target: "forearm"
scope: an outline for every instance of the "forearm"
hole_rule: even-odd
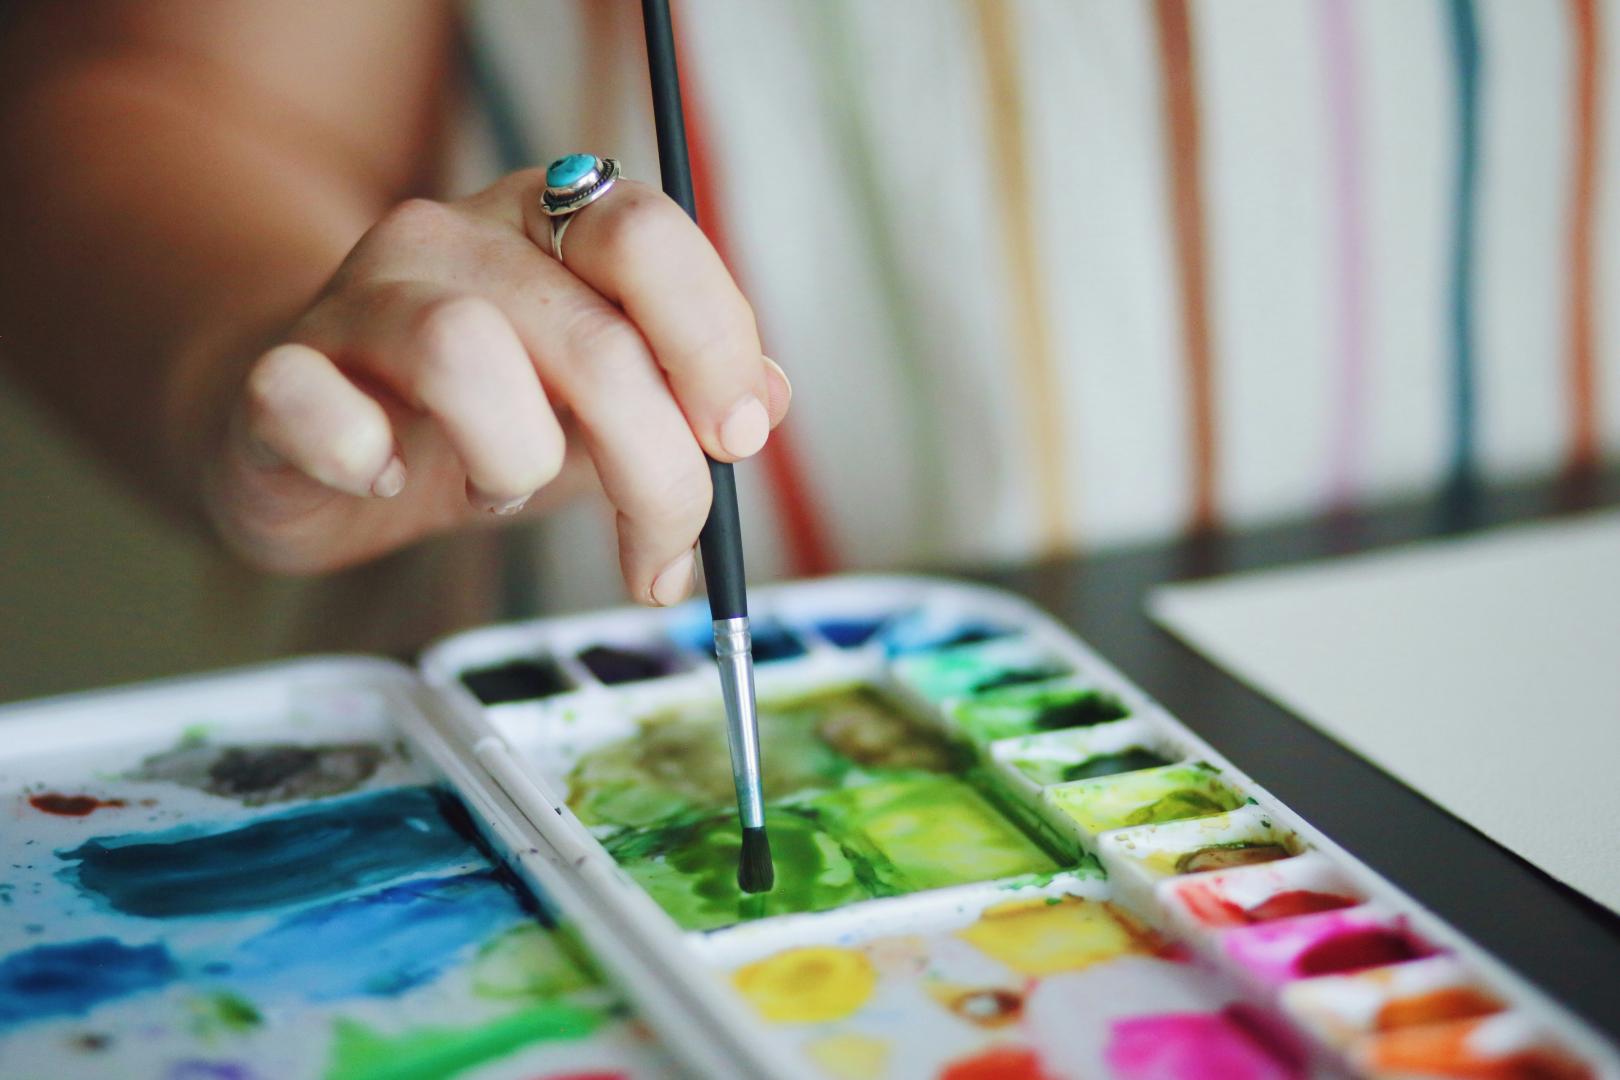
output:
[[[216,99],[203,100],[186,80],[131,60],[80,65],[41,80],[10,99],[1,123],[8,152],[0,172],[0,233],[6,240],[0,295],[0,349],[12,367],[106,455],[172,504],[193,502],[194,469],[221,411],[216,405],[259,339],[266,338],[308,301],[388,199],[381,185]]]

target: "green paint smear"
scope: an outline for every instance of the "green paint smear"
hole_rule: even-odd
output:
[[[1208,816],[1236,809],[1244,799],[1220,782],[1214,771],[1201,764],[1172,766],[1126,773],[1049,789],[1048,796],[1060,809],[1093,834],[1124,826],[1161,823]]]
[[[1025,639],[1005,639],[950,648],[903,658],[895,666],[897,676],[922,696],[935,702],[990,692],[999,688],[1050,680],[1070,673],[1073,669],[1061,660],[1047,655]]]
[[[801,806],[767,808],[766,820],[776,872],[776,886],[767,894],[747,897],[736,882],[740,837],[734,813],[711,814],[645,831],[624,833],[608,842],[608,851],[684,929],[707,930],[770,916],[827,910],[862,900],[1018,875],[1053,874],[1062,869],[1052,856],[1003,815],[970,784],[952,777],[922,776],[823,794]]]
[[[976,741],[989,742],[1004,738],[1032,735],[1041,732],[1091,726],[1124,718],[1130,713],[1118,697],[1101,690],[1064,681],[1057,683],[1040,683],[993,691],[961,703],[954,709],[954,716],[960,727]]]
[[[498,936],[481,947],[471,966],[472,988],[478,996],[494,999],[546,999],[598,985],[600,977],[576,942],[559,930],[549,930],[537,924],[525,923]]]
[[[327,1080],[439,1080],[538,1042],[587,1038],[606,1020],[602,1011],[560,1002],[523,1009],[493,1022],[472,1028],[419,1027],[396,1036],[382,1035],[356,1021],[340,1019],[334,1027],[332,1059],[326,1074]]]
[[[765,795],[771,803],[780,803],[888,777],[954,771],[964,764],[963,754],[868,687],[857,686],[759,705]],[[594,750],[579,761],[569,779],[570,805],[587,826],[651,827],[704,811],[720,811],[736,803],[722,713],[709,705],[695,710],[676,710],[647,718],[636,735]]]
[[[608,841],[608,851],[643,888],[686,930],[707,930],[776,915],[826,910],[891,892],[877,869],[877,852],[846,843],[822,827],[813,812],[797,808],[768,808],[765,815],[777,880],[771,892],[748,896],[736,884],[741,835],[735,813],[713,814]]]
[[[190,1032],[199,1039],[208,1040],[223,1036],[243,1034],[262,1025],[263,1017],[259,1010],[248,1000],[230,992],[219,992],[195,998],[189,1002],[190,1021],[188,1025]]]

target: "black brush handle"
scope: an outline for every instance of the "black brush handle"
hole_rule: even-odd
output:
[[[641,0],[662,185],[665,194],[678,203],[694,222],[698,220],[685,132],[675,50],[668,0]],[[744,564],[733,465],[709,459],[708,463],[714,499],[699,539],[712,619],[720,620],[747,616]]]

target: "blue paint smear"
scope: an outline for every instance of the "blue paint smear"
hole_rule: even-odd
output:
[[[863,619],[851,618],[821,620],[813,624],[816,632],[835,647],[846,649],[858,648],[871,640],[884,625],[887,620],[883,618]]]
[[[319,901],[408,875],[484,860],[472,841],[472,827],[460,805],[444,793],[429,787],[401,787],[264,816],[242,826],[211,832],[194,825],[165,831],[98,838],[58,855],[79,864],[61,871],[63,877],[119,912],[146,917],[221,915]]]
[[[276,997],[321,1001],[360,996],[392,996],[434,980],[466,950],[531,917],[512,880],[491,870],[447,877],[414,880],[302,910],[231,950],[224,959],[207,966],[227,985],[255,998]]]
[[[37,946],[0,959],[0,1029],[24,1022],[60,1016],[82,1016],[98,1004],[164,986],[176,978],[179,969],[169,951],[160,944],[128,946],[108,936],[66,943]]]
[[[945,616],[934,610],[922,609],[899,617],[881,631],[881,640],[888,655],[895,656],[976,643],[1012,634],[1011,628],[975,619],[966,620]]]

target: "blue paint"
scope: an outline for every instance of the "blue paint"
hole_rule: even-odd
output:
[[[766,617],[751,620],[752,655],[756,663],[767,663],[791,659],[805,655],[807,649],[801,639],[777,620]],[[714,657],[713,630],[706,605],[696,600],[676,609],[669,633],[672,640],[682,649]]]
[[[167,949],[159,944],[128,946],[108,936],[66,943],[37,946],[0,959],[0,1029],[23,1022],[61,1016],[83,1016],[98,1004],[166,985],[178,976],[178,967]]]
[[[390,996],[434,980],[467,951],[531,917],[511,880],[491,869],[454,876],[413,880],[299,911],[231,950],[224,962],[211,965],[225,984],[249,997],[323,1001],[360,996]]]
[[[191,824],[166,831],[97,838],[59,856],[78,863],[61,871],[63,877],[118,912],[145,917],[220,915],[323,900],[419,872],[452,869],[458,864],[484,864],[463,809],[446,794],[428,787],[400,787],[268,815],[243,826],[213,831]]]
[[[890,657],[981,642],[1013,633],[1011,628],[994,624],[984,620],[952,618],[930,609],[920,609],[897,618],[881,630],[880,639]]]
[[[813,625],[816,632],[835,647],[846,649],[858,648],[868,643],[885,624],[886,618],[865,619],[853,618],[836,618],[817,622]]]
[[[1475,470],[1477,393],[1475,372],[1473,304],[1476,226],[1478,198],[1481,46],[1473,0],[1451,0],[1448,11],[1457,82],[1455,200],[1451,242],[1451,275],[1449,304],[1451,343],[1452,420],[1451,483],[1466,484]]]

